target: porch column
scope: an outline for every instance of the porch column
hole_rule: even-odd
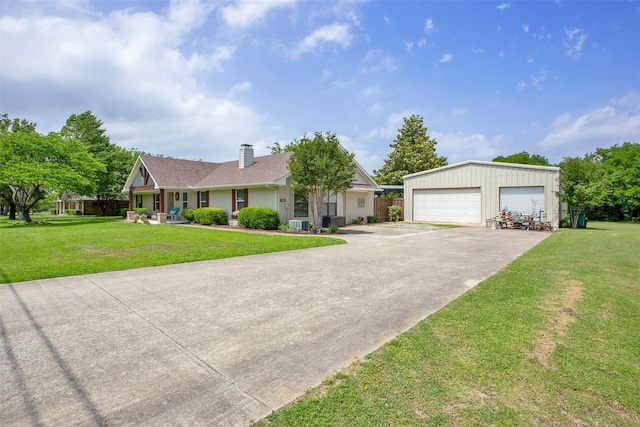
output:
[[[129,211],[133,211],[134,205],[133,192],[132,188],[130,188],[129,193],[128,204],[129,202],[128,209]]]
[[[160,208],[159,212],[162,213],[166,213],[165,202],[165,191],[164,189],[160,189]]]

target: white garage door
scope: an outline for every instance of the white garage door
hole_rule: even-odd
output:
[[[479,188],[466,188],[464,189],[444,189],[414,190],[413,200],[414,218],[415,221],[437,222],[450,222],[481,223],[481,200]]]
[[[544,201],[544,187],[539,187],[504,187],[500,188],[500,210],[505,209],[511,212],[515,212],[523,214],[538,214],[540,210],[545,210]]]

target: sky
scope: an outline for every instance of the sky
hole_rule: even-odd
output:
[[[449,164],[470,160],[487,160],[524,151],[546,157],[552,164],[627,141],[640,143],[640,1],[314,1],[272,0],[268,1],[0,0],[0,113],[36,122],[40,133],[60,130],[70,115],[91,111],[101,120],[113,144],[178,158],[221,162],[237,159],[240,144],[253,144],[256,156],[269,154],[268,146],[319,132],[333,132],[369,174],[383,165],[405,117],[421,115],[440,156],[446,156]]]

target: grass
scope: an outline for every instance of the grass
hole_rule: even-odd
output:
[[[6,218],[0,219],[0,283],[11,283],[32,280],[182,263],[308,248],[345,243],[338,239],[310,236],[270,235],[178,226],[165,226],[125,223],[119,218],[34,215],[34,222],[46,220],[46,224],[36,224],[13,226]]]
[[[603,425],[640,426],[640,235],[640,225],[589,222],[589,228],[582,230],[562,229],[463,296],[347,369],[329,378],[298,401],[256,424],[262,426],[314,426],[535,425],[570,426]]]

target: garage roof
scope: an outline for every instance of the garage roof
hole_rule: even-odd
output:
[[[468,161],[461,162],[453,164],[415,173],[404,176],[403,179],[411,178],[428,174],[440,172],[449,169],[473,164],[478,165],[515,168],[544,170],[551,171],[559,171],[560,167],[519,164],[511,163],[470,160]]]

